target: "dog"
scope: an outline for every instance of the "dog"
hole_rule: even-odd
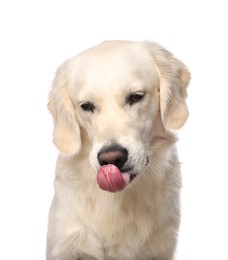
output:
[[[176,147],[176,131],[184,125],[189,114],[186,102],[190,73],[185,65],[159,44],[152,42],[106,41],[64,62],[57,70],[49,96],[48,107],[53,117],[54,127],[53,140],[59,151],[56,168],[55,187],[55,195],[50,209],[47,239],[47,260],[170,260],[174,258],[180,220],[180,198],[181,180],[180,167]]]

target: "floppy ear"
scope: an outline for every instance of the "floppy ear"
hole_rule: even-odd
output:
[[[63,154],[68,155],[74,155],[80,151],[81,144],[80,127],[79,127],[73,105],[68,92],[67,86],[69,81],[69,77],[67,67],[67,62],[60,66],[56,73],[52,88],[50,92],[49,97],[48,107],[53,117],[54,127],[53,135],[53,139],[54,143]]]
[[[190,74],[186,66],[182,62],[177,59],[168,51],[155,43],[149,44],[152,49],[152,54],[155,60],[158,70],[160,78],[160,109],[162,121],[166,129],[171,131],[176,130],[182,127],[186,121],[189,115],[187,106],[185,101],[187,97],[187,87],[189,83],[190,79]]]

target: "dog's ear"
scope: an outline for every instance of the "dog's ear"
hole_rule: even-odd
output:
[[[189,115],[187,106],[185,101],[187,97],[187,87],[189,83],[190,79],[190,74],[186,66],[180,61],[176,58],[168,51],[159,45],[155,43],[149,43],[151,51],[157,66],[160,79],[160,109],[162,121],[166,129],[171,131],[176,130],[182,127],[186,121]]]
[[[67,87],[69,82],[69,73],[67,67],[68,62],[64,62],[59,68],[56,73],[55,79],[54,79],[52,88],[50,92],[49,97],[48,108],[51,113],[53,117],[54,126],[53,137],[53,141],[54,143],[60,151],[62,153],[66,155],[72,155],[77,154],[80,150],[81,146],[81,142],[80,129],[76,116],[73,104],[70,98]]]

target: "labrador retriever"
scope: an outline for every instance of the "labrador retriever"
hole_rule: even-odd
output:
[[[84,52],[64,62],[57,71],[50,93],[48,107],[53,117],[54,125],[53,139],[60,153],[57,161],[55,183],[55,193],[49,216],[47,244],[47,260],[150,260],[172,260],[174,256],[180,219],[180,195],[181,181],[180,168],[175,144],[177,140],[175,131],[183,126],[189,116],[186,103],[187,89],[191,76],[185,65],[157,43],[151,42],[107,41]]]

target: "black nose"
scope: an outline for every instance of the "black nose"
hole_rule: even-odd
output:
[[[101,166],[109,164],[113,164],[119,168],[120,169],[121,169],[128,158],[128,150],[118,145],[115,146],[112,146],[103,148],[98,154],[98,159],[99,163]]]

